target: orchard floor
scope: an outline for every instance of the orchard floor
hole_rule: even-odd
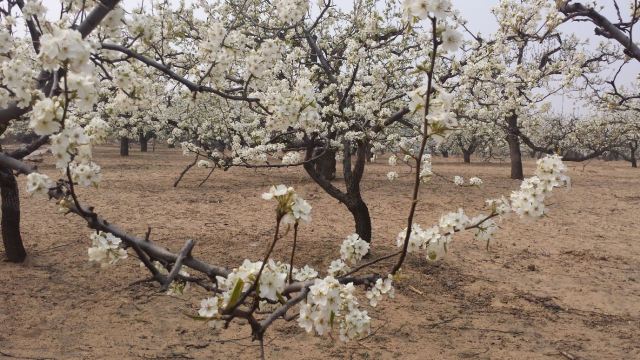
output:
[[[629,163],[592,161],[587,164],[569,164],[574,187],[568,192],[560,189],[552,199],[549,216],[533,223],[506,219],[489,250],[466,234],[455,237],[448,258],[434,266],[419,256],[410,256],[394,301],[384,300],[377,309],[368,309],[373,319],[371,336],[351,343],[308,335],[294,323],[279,322],[268,332],[266,354],[271,359],[640,359],[640,170],[630,168]],[[250,341],[248,327],[236,324],[220,334],[213,333],[206,325],[185,315],[195,313],[205,292],[194,287],[182,298],[160,294],[156,285],[135,282],[148,276],[133,257],[115,267],[101,269],[88,263],[86,252],[90,230],[76,217],[59,214],[53,202],[23,195],[23,236],[30,255],[24,264],[0,263],[0,358],[39,359],[257,359],[260,349]],[[308,179],[300,169],[216,171],[205,185],[197,187],[207,170],[193,168],[177,189],[172,187],[174,179],[190,160],[174,149],[161,149],[144,154],[132,149],[130,158],[120,158],[114,146],[96,149],[97,162],[104,168],[104,181],[100,190],[81,190],[81,200],[109,220],[141,236],[150,225],[152,239],[177,252],[187,238],[198,241],[193,253],[209,262],[232,267],[246,258],[261,259],[273,231],[272,204],[259,197],[271,184],[285,183],[293,186],[313,205],[313,222],[301,227],[297,264],[306,263],[323,270],[331,260],[339,257],[339,243],[353,231],[349,213]],[[482,209],[484,199],[510,193],[519,183],[508,179],[507,163],[463,163],[458,159],[436,158],[433,169],[451,179],[454,175],[479,176],[485,181],[481,188],[459,188],[439,178],[424,187],[416,221],[426,227],[434,223],[442,213],[463,207],[472,215]],[[395,236],[405,225],[412,179],[405,167],[399,180],[388,182],[386,160],[367,165],[363,189],[374,223],[373,257],[394,251]],[[291,242],[288,237],[276,250],[283,261]],[[55,176],[48,157],[39,169]],[[526,161],[526,174],[532,174],[534,161]],[[21,176],[20,187],[24,194],[24,180]]]

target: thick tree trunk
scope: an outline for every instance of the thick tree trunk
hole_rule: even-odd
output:
[[[464,163],[471,163],[471,152],[469,151],[464,151],[463,149],[463,155]]]
[[[637,168],[638,166],[637,162],[636,153],[638,149],[638,141],[634,141],[636,142],[631,142],[630,146],[630,153],[631,165],[633,168]]]
[[[2,208],[1,231],[6,255],[8,260],[12,262],[20,262],[24,261],[26,254],[22,241],[20,230],[20,205],[18,185],[14,176],[11,170],[4,169],[0,169],[0,190],[2,201],[1,210]]]
[[[635,155],[632,154],[631,162],[631,166],[634,168],[637,168],[638,167],[637,160],[635,156]]]
[[[123,156],[129,156],[129,139],[126,137],[121,137],[120,142],[120,155]]]
[[[446,150],[441,150],[441,153],[444,158],[448,158],[449,156],[449,152]]]
[[[343,169],[346,188],[346,192],[338,188],[333,184],[326,177],[320,173],[318,165],[314,163],[323,158],[319,158],[313,162],[305,162],[303,166],[305,170],[316,183],[331,196],[346,206],[351,213],[354,219],[356,233],[364,240],[370,243],[372,239],[372,225],[368,207],[361,196],[360,187],[360,182],[364,173],[366,161],[366,151],[364,147],[365,144],[360,144],[355,158],[355,164],[352,168],[350,147],[347,142],[344,147]],[[305,157],[307,161],[314,157],[317,150],[314,151],[313,145],[308,145]],[[330,156],[334,161],[335,167],[335,153],[332,151]]]
[[[334,180],[336,177],[336,161],[335,157],[336,153],[335,150],[327,149],[326,152],[315,161],[315,169],[317,173],[318,173],[327,180]],[[319,152],[323,151],[323,149],[317,151]]]
[[[351,213],[354,219],[355,225],[355,232],[364,240],[370,244],[372,237],[372,225],[369,210],[366,204],[362,199],[358,197],[348,201],[346,205],[348,209]]]
[[[148,150],[148,139],[142,132],[139,134],[140,150],[142,152],[147,152]]]
[[[524,179],[521,150],[520,149],[520,143],[518,134],[518,118],[516,115],[512,115],[507,118],[508,126],[507,141],[509,145],[510,154],[511,170],[511,179]]]

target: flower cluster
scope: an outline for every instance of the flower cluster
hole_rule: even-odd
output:
[[[292,152],[288,152],[284,155],[282,159],[282,163],[287,165],[298,164],[301,162],[301,157],[300,153],[293,151]]]
[[[457,51],[461,47],[463,39],[462,33],[453,28],[447,27],[441,34],[442,43],[441,44],[441,49],[446,52],[453,52]]]
[[[44,69],[53,71],[58,69],[67,63],[71,71],[78,73],[86,71],[86,67],[90,64],[89,58],[92,50],[90,43],[84,40],[78,31],[71,29],[62,29],[54,26],[52,32],[43,34],[40,40],[41,48],[38,57]]]
[[[432,161],[431,154],[424,154],[422,158],[421,167],[421,171],[419,175],[421,182],[425,182],[423,183],[429,182],[433,174],[432,167]]]
[[[478,186],[482,184],[483,182],[481,178],[477,177],[473,177],[469,179],[469,184],[473,186]]]
[[[280,81],[272,84],[265,93],[257,94],[263,101],[272,113],[267,119],[267,127],[271,130],[285,130],[289,128],[301,128],[309,131],[320,128],[320,115],[316,98],[316,93],[312,82],[307,78],[308,74],[302,74],[292,88],[287,81]]]
[[[395,298],[395,290],[393,286],[393,277],[390,273],[385,279],[377,279],[375,285],[371,289],[367,291],[366,296],[369,302],[372,307],[376,307],[379,301],[382,297],[382,295],[387,294],[391,298]]]
[[[82,163],[78,164],[74,162],[69,164],[69,168],[71,172],[72,176],[72,180],[80,185],[85,187],[92,186],[97,187],[101,180],[101,170],[100,166],[92,162]]]
[[[210,297],[205,299],[201,300],[200,307],[198,314],[201,318],[212,319],[209,323],[210,327],[215,329],[219,329],[223,326],[224,322],[218,318],[221,298],[217,297]]]
[[[439,224],[438,223],[439,228],[445,235],[449,235],[457,231],[464,230],[469,223],[469,219],[464,212],[463,209],[458,209],[458,212],[451,212],[440,217]]]
[[[197,163],[197,167],[200,168],[212,168],[212,163],[210,161],[204,160],[199,160]]]
[[[226,278],[218,276],[216,279],[221,293],[217,296],[204,299],[201,303],[199,314],[202,317],[213,319],[212,326],[217,327],[220,313],[219,310],[235,304],[238,300],[240,293],[248,291],[256,280],[262,266],[262,262],[255,262],[245,259],[241,266],[233,270]],[[282,297],[282,293],[285,289],[287,277],[290,269],[288,264],[269,260],[265,265],[257,285],[257,292],[261,301],[274,302],[278,302]],[[315,279],[318,274],[315,270],[307,266],[301,269],[293,268],[293,278],[298,281],[306,281]],[[262,307],[269,307],[265,303]]]
[[[354,294],[355,290],[354,283],[342,284],[332,276],[328,276],[323,279],[316,279],[313,285],[309,287],[309,292],[305,303],[301,304],[298,324],[308,332],[313,332],[319,335],[323,335],[330,332],[333,327],[338,325],[340,334],[340,338],[344,341],[369,334],[370,328],[370,318],[366,312],[358,308],[358,301]]]
[[[295,23],[301,20],[308,10],[309,4],[308,0],[274,0],[274,4],[278,18],[285,24],[290,24]]]
[[[479,241],[483,241],[489,243],[496,231],[497,231],[498,227],[493,219],[489,219],[484,215],[480,215],[473,218],[470,222],[474,227],[474,238]]]
[[[25,108],[32,104],[33,98],[41,96],[40,92],[36,90],[32,90],[34,83],[33,79],[37,76],[30,63],[18,57],[10,58],[0,55],[0,84],[5,85],[0,87],[0,107],[7,107],[10,101],[15,101],[20,108]],[[0,30],[0,54],[8,52],[11,47],[10,33]]]
[[[536,163],[537,165],[535,175],[548,187],[557,187],[566,185],[570,185],[570,179],[566,174],[567,169],[565,164],[562,161],[561,155],[553,154],[540,159]]]
[[[39,18],[43,18],[46,13],[47,9],[42,3],[41,1],[37,0],[30,0],[25,2],[22,8],[22,12],[25,17],[30,17],[34,16]]]
[[[418,224],[413,224],[411,232],[409,236],[407,252],[410,253],[416,252],[420,250],[425,250],[427,254],[427,259],[432,260],[441,259],[446,251],[446,245],[451,239],[451,235],[442,235],[437,225],[423,230]],[[407,229],[405,229],[397,235],[397,246],[402,248],[407,235]]]
[[[409,253],[425,250],[429,260],[436,260],[441,258],[447,253],[447,247],[455,233],[472,229],[475,240],[489,242],[497,231],[499,225],[492,219],[499,215],[504,215],[512,211],[523,217],[541,217],[544,213],[544,201],[554,188],[571,183],[566,173],[566,167],[559,156],[553,155],[540,159],[537,163],[536,176],[528,178],[523,181],[519,190],[512,192],[510,199],[504,197],[497,199],[487,200],[486,204],[490,209],[490,215],[482,214],[470,219],[462,209],[441,216],[437,225],[424,230],[417,224],[413,224],[408,240],[407,248]],[[407,228],[397,235],[397,247],[403,247],[407,235]],[[479,178],[470,178],[470,184],[477,185],[482,183]],[[460,177],[456,177],[455,184],[463,185],[465,180]]]
[[[406,14],[410,17],[416,17],[420,19],[426,19],[429,15],[438,18],[444,18],[451,9],[451,0],[405,0],[403,4]]]
[[[276,210],[278,218],[286,224],[295,224],[300,222],[307,223],[311,220],[311,210],[312,208],[308,202],[297,195],[292,187],[288,187],[284,185],[279,185],[275,186],[272,186],[268,192],[262,194],[262,198],[266,200],[275,199],[278,203]]]
[[[50,179],[47,175],[36,173],[35,172],[27,175],[26,191],[31,195],[35,193],[47,196],[49,190],[55,186],[55,182]]]
[[[526,179],[522,182],[519,190],[511,193],[510,200],[511,209],[521,217],[529,217],[534,218],[541,217],[545,212],[544,199],[549,196],[554,188],[570,184],[570,180],[566,173],[566,167],[562,162],[561,157],[557,155],[550,155],[538,160],[535,176]]]
[[[303,268],[299,269],[298,269],[294,267],[293,272],[293,279],[297,281],[306,281],[311,280],[317,278],[318,274],[318,272],[306,264]]]
[[[36,102],[31,113],[29,126],[32,128],[37,135],[50,135],[60,130],[64,110],[64,106],[61,100],[57,98],[46,98]]]
[[[340,249],[341,259],[345,262],[349,264],[353,265],[360,261],[369,251],[370,244],[360,238],[359,234],[352,234],[347,237],[343,242]]]
[[[478,177],[473,177],[469,179],[469,185],[467,186],[478,186],[482,184],[482,180]],[[465,184],[465,179],[461,176],[454,176],[453,181],[454,184],[458,186],[464,186]]]
[[[100,231],[100,232],[91,234],[92,247],[88,248],[88,252],[89,260],[101,264],[102,267],[114,264],[128,256],[126,250],[121,247],[121,239],[111,234]]]

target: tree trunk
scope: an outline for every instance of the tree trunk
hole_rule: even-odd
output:
[[[347,202],[347,208],[351,213],[354,219],[355,223],[355,232],[364,240],[370,244],[372,237],[372,225],[369,210],[365,202],[361,198],[357,197]]]
[[[471,163],[471,153],[472,152],[463,150],[463,155],[464,163]]]
[[[511,179],[524,179],[521,150],[520,149],[520,143],[518,134],[518,119],[517,115],[512,115],[507,118],[508,128],[507,141],[509,145],[510,154],[511,170]]]
[[[350,147],[347,142],[344,147],[343,169],[346,188],[346,192],[338,188],[319,172],[316,162],[323,158],[316,159],[313,163],[307,161],[303,165],[304,169],[317,184],[331,196],[346,206],[351,213],[354,219],[356,233],[364,240],[370,243],[372,238],[372,225],[368,207],[361,197],[360,186],[360,182],[364,173],[366,161],[366,151],[364,147],[367,144],[359,144],[357,153],[355,166],[352,169]],[[310,160],[316,153],[312,145],[308,145],[306,151],[305,159]],[[335,167],[335,149],[330,155]]]
[[[126,137],[121,137],[120,142],[120,155],[123,156],[129,156],[129,139]]]
[[[441,153],[444,158],[448,158],[449,156],[448,150],[441,150]]]
[[[636,152],[638,148],[638,141],[632,141],[630,144],[630,156],[631,164],[632,168],[636,168],[638,167],[636,155]]]
[[[139,135],[140,149],[141,152],[147,152],[148,150],[148,139],[144,134],[142,131]]]
[[[371,145],[367,145],[366,152],[366,159],[367,163],[371,163],[373,161],[373,157],[374,155],[372,151],[372,147]]]
[[[335,157],[336,153],[334,149],[327,149],[326,152],[315,161],[315,169],[317,173],[318,173],[327,180],[334,180],[336,177],[336,161]],[[321,154],[318,153],[325,150],[324,149],[318,150],[316,157]]]
[[[5,169],[0,169],[0,190],[2,201],[1,210],[2,208],[1,230],[6,256],[10,262],[20,262],[24,261],[26,254],[22,241],[20,230],[20,205],[19,192],[16,180],[11,170]]]
[[[631,161],[631,165],[633,168],[637,168],[638,167],[637,160],[634,153],[633,155],[632,153]]]

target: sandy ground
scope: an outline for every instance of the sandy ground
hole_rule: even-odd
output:
[[[343,345],[337,339],[312,337],[292,323],[280,322],[268,332],[267,358],[274,359],[396,359],[626,359],[640,357],[640,171],[625,164],[593,161],[588,164],[569,164],[574,187],[568,192],[561,190],[552,198],[549,216],[536,222],[505,221],[489,251],[466,234],[455,238],[449,257],[437,266],[411,255],[395,301],[383,301],[378,309],[368,309],[373,320],[371,337]],[[195,313],[204,292],[196,288],[181,298],[159,294],[156,285],[135,283],[147,275],[134,258],[111,268],[101,269],[88,263],[86,252],[90,232],[79,219],[57,213],[55,203],[23,195],[23,236],[30,255],[24,264],[0,263],[0,358],[37,359],[249,359],[258,357],[258,347],[248,339],[248,327],[236,325],[221,334],[215,334],[203,323],[192,320],[184,313]],[[141,236],[151,225],[152,239],[177,251],[187,238],[198,241],[194,253],[208,261],[232,267],[247,257],[257,260],[263,254],[273,230],[272,204],[258,197],[270,184],[292,184],[313,206],[314,221],[301,229],[299,260],[322,270],[339,255],[339,243],[354,230],[348,212],[307,178],[300,169],[274,170],[233,170],[215,173],[203,187],[196,187],[207,171],[193,168],[177,190],[171,186],[179,171],[190,161],[176,150],[164,149],[144,154],[132,149],[130,158],[120,158],[115,147],[97,149],[97,161],[103,166],[105,179],[100,190],[82,190],[80,198],[108,219]],[[433,169],[445,175],[481,176],[485,183],[482,188],[459,188],[438,178],[424,189],[416,222],[428,227],[443,213],[463,206],[471,215],[482,208],[484,199],[508,193],[519,184],[507,178],[507,164],[462,164],[459,159],[437,159]],[[385,179],[389,166],[382,160],[367,167],[363,191],[374,221],[374,257],[393,251],[396,234],[403,228],[409,202],[411,177],[404,168],[402,178],[392,183]],[[283,259],[290,244],[285,240],[277,250]],[[49,158],[40,168],[46,173],[54,174]],[[531,174],[534,164],[527,161],[526,172]]]

